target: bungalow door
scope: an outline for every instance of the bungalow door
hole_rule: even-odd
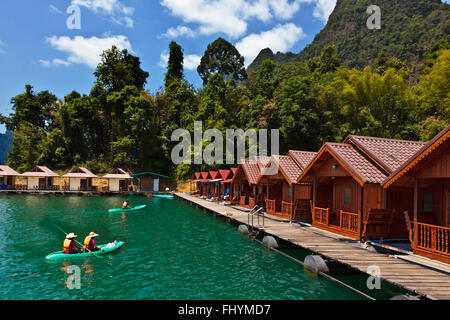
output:
[[[83,191],[87,191],[88,185],[88,180],[86,179],[81,179],[80,182],[80,190]]]

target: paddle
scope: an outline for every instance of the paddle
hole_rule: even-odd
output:
[[[86,248],[85,248],[86,250],[96,257],[102,259],[102,257],[97,255],[93,252]],[[67,233],[59,227],[55,225],[55,227],[65,234],[67,237]],[[77,243],[82,247],[84,246],[81,243],[74,239],[75,242]]]

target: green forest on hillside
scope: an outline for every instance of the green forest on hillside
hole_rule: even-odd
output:
[[[134,172],[143,171],[159,172],[180,179],[190,178],[192,172],[212,168],[199,165],[175,165],[170,161],[171,150],[178,143],[170,141],[174,129],[183,128],[193,131],[194,120],[203,121],[203,129],[216,128],[225,133],[225,129],[280,129],[281,153],[291,149],[317,151],[325,141],[341,141],[349,134],[353,134],[426,141],[450,123],[450,44],[444,39],[438,42],[429,50],[418,84],[412,85],[408,79],[411,72],[402,60],[381,52],[375,63],[361,70],[351,70],[343,65],[334,46],[326,47],[320,55],[305,62],[292,62],[277,66],[272,60],[265,60],[258,73],[247,78],[243,59],[233,45],[220,38],[208,46],[197,71],[204,80],[204,86],[196,91],[183,77],[183,50],[176,42],[171,42],[168,67],[163,88],[154,94],[144,90],[149,74],[141,69],[139,58],[113,47],[103,52],[101,61],[94,73],[96,81],[89,94],[82,95],[73,90],[61,100],[48,91],[36,92],[27,84],[24,92],[11,99],[13,112],[8,116],[0,116],[0,120],[13,134],[13,143],[7,164],[21,172],[39,164],[62,170],[81,164],[97,173],[104,173],[117,166]]]
[[[273,54],[270,49],[264,49],[249,67],[249,73],[258,70],[264,60],[269,58],[278,64],[297,61],[305,62],[314,57],[319,56],[324,48],[333,43],[338,51],[344,65],[350,68],[357,68],[361,70],[369,64],[374,64],[379,53],[383,51],[390,56],[396,57],[405,62],[412,73],[412,80],[416,81],[416,77],[420,71],[430,47],[440,39],[444,38],[450,42],[450,6],[439,0],[379,0],[375,1],[369,0],[338,0],[335,8],[323,30],[315,37],[314,41],[298,54],[288,53],[279,53]],[[370,14],[366,12],[369,5],[376,5],[380,7],[381,13],[381,29],[370,29],[365,25]]]

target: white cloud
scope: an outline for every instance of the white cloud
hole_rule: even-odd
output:
[[[59,14],[63,14],[63,12],[56,7],[54,5],[50,4],[49,7],[48,7],[51,12]]]
[[[190,70],[196,70],[200,63],[202,57],[197,55],[187,55],[184,59],[184,68]]]
[[[233,38],[236,38],[246,33],[248,22],[253,19],[256,19],[265,22],[275,19],[282,20],[291,19],[300,7],[300,3],[314,1],[312,0],[236,0],[232,1],[226,0],[161,0],[161,5],[167,8],[171,15],[181,18],[186,23],[194,23],[199,25],[198,32],[202,34],[208,35],[221,32]]]
[[[271,30],[263,32],[259,34],[252,34],[247,36],[237,43],[236,47],[243,57],[245,57],[245,64],[248,65],[253,61],[262,49],[269,48],[275,52],[285,52],[291,49],[299,39],[303,38],[306,36],[301,27],[299,27],[292,23],[282,25],[278,25]]]
[[[201,56],[200,56],[193,54],[191,55],[185,55],[184,58],[184,63],[183,65],[185,69],[190,70],[196,70],[201,61]],[[160,55],[160,60],[158,64],[161,68],[167,68],[168,60],[170,55],[166,52],[162,52]]]
[[[55,36],[47,38],[46,41],[55,49],[69,54],[66,60],[54,59],[50,61],[46,60],[39,61],[45,66],[56,65],[80,64],[84,64],[92,68],[95,68],[101,60],[100,56],[103,51],[110,48],[114,45],[120,49],[126,49],[132,52],[132,47],[127,37],[122,35],[110,36],[102,38],[95,37],[85,38],[81,36],[75,36],[73,39],[66,36],[59,37]]]
[[[162,34],[161,37],[172,38],[185,37],[194,38],[196,35],[195,31],[185,26],[179,26],[175,28],[170,28],[165,32],[167,33]]]
[[[314,17],[318,18],[323,21],[326,22],[333,11],[336,5],[336,0],[314,0],[317,2],[313,13]]]
[[[48,60],[44,60],[42,59],[38,61],[45,67],[56,66],[60,66],[62,65],[67,66],[71,65],[71,63],[67,61],[59,59]]]
[[[133,28],[134,26],[134,21],[131,17],[134,12],[134,8],[122,4],[120,0],[72,0],[71,4],[75,5],[85,7],[93,12],[102,14],[109,15],[114,22],[118,24],[124,24],[128,27]]]

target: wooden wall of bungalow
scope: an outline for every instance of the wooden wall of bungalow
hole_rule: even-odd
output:
[[[387,204],[395,206],[404,216],[408,230],[409,239],[415,253],[450,263],[450,247],[449,243],[450,237],[450,125],[420,150],[412,158],[389,177],[384,184],[387,195]]]
[[[208,195],[208,182],[211,178],[209,174],[209,172],[201,172],[201,179],[202,179],[199,184],[199,188],[200,194],[202,197],[207,197]]]
[[[210,180],[207,182],[208,186],[208,194],[207,192],[208,197],[211,197],[217,200],[219,200],[218,199],[220,195],[220,181],[221,179],[218,171],[209,171]]]
[[[387,175],[382,169],[349,144],[341,144],[327,143],[301,175],[297,182],[309,183],[313,185],[312,206],[312,218],[314,226],[320,228],[357,239],[361,238],[365,235],[363,223],[365,217],[377,213],[383,216],[383,189],[381,184]],[[374,236],[376,237],[389,236],[379,229]]]
[[[244,167],[247,161],[239,165],[234,176],[232,180],[232,190],[233,194],[232,201],[234,203],[238,203],[244,206],[248,206],[249,202],[248,201],[249,197],[253,197],[254,191],[254,186],[249,182],[249,178]]]
[[[265,203],[266,212],[269,214],[279,216],[286,219],[292,220],[311,221],[311,207],[310,203],[312,198],[312,184],[308,183],[303,183],[297,184],[297,180],[303,171],[303,164],[298,163],[289,155],[285,156],[273,156],[267,165],[265,170],[258,180],[258,185],[263,187],[266,191],[265,194],[266,198]],[[274,174],[268,172],[272,168],[277,172]]]

